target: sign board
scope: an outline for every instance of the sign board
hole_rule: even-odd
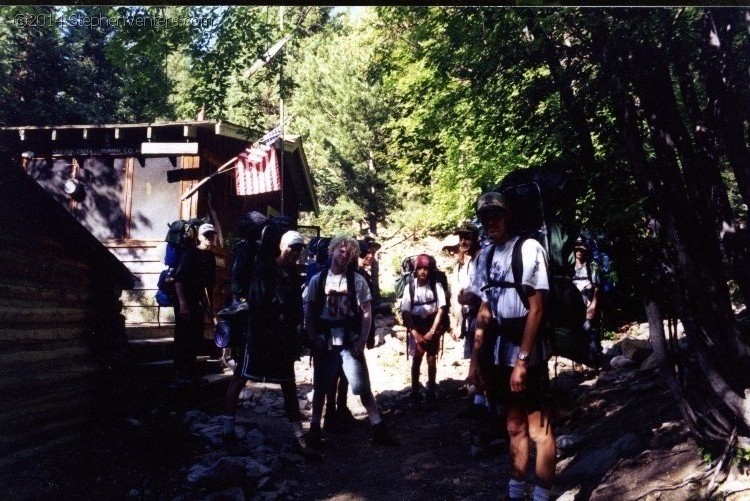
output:
[[[172,142],[168,143],[162,142],[144,142],[141,146],[141,155],[198,155],[198,142]]]

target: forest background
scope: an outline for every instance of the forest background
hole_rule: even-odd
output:
[[[286,104],[286,133],[302,135],[322,210],[303,222],[320,225],[324,234],[372,232],[380,237],[443,235],[472,215],[475,198],[517,168],[556,166],[572,175],[569,203],[558,207],[568,218],[601,238],[617,264],[618,298],[622,314],[644,316],[650,323],[651,340],[667,379],[696,438],[709,449],[722,452],[728,445],[743,454],[742,437],[750,436],[750,345],[743,300],[750,292],[746,217],[750,191],[750,44],[748,11],[744,8],[620,8],[368,7],[352,10],[312,6],[184,7],[18,6],[0,8],[0,122],[8,126],[144,122],[205,119],[228,120],[262,133],[278,125],[280,99]],[[286,45],[257,72],[249,70],[262,54],[287,36]]]

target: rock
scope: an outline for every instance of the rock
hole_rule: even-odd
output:
[[[209,465],[196,464],[188,470],[187,481],[194,488],[206,488],[213,489],[226,487],[240,485],[245,481],[246,477],[247,466],[243,463],[250,458],[238,457],[224,457]]]
[[[584,439],[583,435],[575,434],[568,435],[562,435],[556,438],[556,445],[559,450],[568,451],[577,447]]]
[[[619,355],[612,358],[610,362],[610,366],[614,369],[623,369],[627,370],[636,368],[638,364],[631,359],[623,355]]]
[[[653,352],[640,366],[641,369],[655,369],[659,368],[661,364],[658,356]]]
[[[214,493],[210,494],[204,498],[207,501],[246,501],[247,498],[243,489],[239,487],[233,487]]]
[[[618,461],[618,453],[613,447],[606,447],[585,454],[577,461],[571,464],[566,470],[561,473],[560,477],[564,479],[566,483],[574,483],[589,478],[602,476]]]
[[[635,457],[642,451],[642,444],[640,439],[635,433],[627,433],[615,442],[612,446],[613,449],[617,451],[620,457]]]
[[[128,493],[128,497],[130,497],[132,498],[140,496],[141,492],[137,489],[133,488]]]
[[[625,338],[619,343],[623,356],[638,363],[642,363],[654,352],[649,341],[642,339]]]

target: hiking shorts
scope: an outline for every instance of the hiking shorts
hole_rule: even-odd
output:
[[[436,356],[439,352],[442,333],[436,335],[429,341],[417,346],[416,341],[412,335],[408,335],[408,343],[409,355],[413,357],[417,354],[423,355],[426,353],[431,356]],[[426,334],[431,328],[434,322],[435,315],[431,315],[423,319],[419,317],[411,317],[415,328],[422,335]]]
[[[512,392],[510,389],[510,378],[514,367],[506,366],[498,367],[499,377],[499,395],[501,403],[508,405],[517,405],[523,407],[527,413],[550,409],[552,400],[548,370],[546,364],[542,364],[537,366],[528,367],[527,372],[526,389],[520,392]]]
[[[339,346],[335,346],[331,349],[326,351],[321,355],[314,356],[313,388],[315,392],[327,393],[331,388],[336,377],[342,368],[354,395],[361,395],[371,392],[369,374],[364,353],[354,358],[349,349]]]

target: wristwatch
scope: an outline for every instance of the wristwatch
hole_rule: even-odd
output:
[[[520,351],[517,357],[518,360],[525,362],[527,359],[529,355],[527,352],[521,351]]]

